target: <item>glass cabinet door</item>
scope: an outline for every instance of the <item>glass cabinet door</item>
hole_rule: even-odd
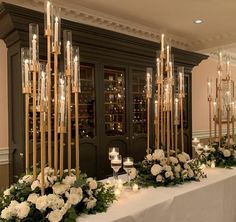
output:
[[[146,83],[145,78],[145,73],[138,71],[134,70],[132,74],[132,86],[133,110],[133,133],[134,135],[141,134],[146,134],[147,127],[146,126],[146,114],[147,116],[146,107],[146,97],[144,89]]]
[[[126,107],[125,100],[125,71],[121,69],[104,67],[104,96],[105,118],[105,133],[107,136],[124,135],[126,132],[126,112],[125,105]]]
[[[81,64],[80,70],[81,92],[80,94],[79,92],[79,122],[80,138],[92,138],[96,135],[95,114],[95,90],[94,71],[94,67],[93,65],[89,65]]]

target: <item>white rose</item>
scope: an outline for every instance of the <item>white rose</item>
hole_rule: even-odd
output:
[[[29,195],[27,199],[27,201],[31,203],[36,204],[37,198],[40,196],[38,194],[34,193],[33,193]]]
[[[83,195],[83,191],[80,187],[76,188],[77,187],[73,187],[71,188],[70,189],[70,193],[73,194],[78,194],[82,196]]]
[[[30,211],[30,208],[27,202],[21,202],[17,207],[17,217],[21,219],[22,219],[27,217]]]
[[[152,155],[150,154],[149,153],[146,157],[147,160],[150,161],[152,160]]]
[[[8,220],[12,219],[12,215],[8,207],[6,207],[2,210],[1,214],[1,218],[7,220]]]
[[[161,149],[156,149],[152,155],[153,160],[160,160],[166,157],[165,156],[165,155],[163,150]]]
[[[67,195],[68,200],[68,204],[69,203],[72,205],[77,205],[82,199],[82,195],[76,194],[72,194],[74,193]]]
[[[172,170],[171,167],[172,166],[166,165],[162,167],[164,168],[163,169],[168,172],[170,172]]]
[[[47,216],[48,220],[51,222],[60,222],[62,220],[63,216],[62,212],[60,210],[56,209],[56,210],[50,212]]]
[[[54,184],[52,188],[54,193],[58,195],[61,195],[65,193],[69,188],[69,186],[65,184],[61,183],[57,183],[55,184]]]
[[[162,175],[158,175],[156,178],[157,183],[158,182],[162,182],[163,178]]]
[[[58,196],[54,194],[49,194],[47,197],[48,207],[54,210],[57,209],[62,208],[64,205],[64,200]]]
[[[45,211],[48,206],[47,197],[45,194],[44,196],[42,196],[38,197],[37,201],[36,202],[36,208],[41,211]]]
[[[11,188],[7,189],[3,192],[4,196],[9,196],[10,194],[10,192]]]
[[[63,182],[62,180],[63,183],[68,185],[71,186],[75,183],[76,179],[76,176],[66,176],[64,180],[63,178]]]
[[[192,169],[190,169],[189,168],[188,173],[189,178],[190,178],[194,177],[194,173]]]
[[[190,165],[186,163],[184,165],[184,169],[189,170],[190,169]]]
[[[8,208],[10,211],[12,216],[16,216],[17,214],[17,207],[19,204],[17,201],[13,200],[12,202],[11,200],[10,206],[9,204]]]
[[[158,164],[154,164],[151,169],[151,174],[154,176],[156,176],[161,173],[162,169],[162,167]]]
[[[176,164],[178,164],[178,159],[175,157],[171,156],[170,159],[171,163],[175,165]]]
[[[187,161],[184,155],[182,154],[178,154],[178,158],[180,162],[184,163],[188,162]]]
[[[88,178],[86,182],[88,183],[90,189],[93,190],[97,188],[97,184],[96,180],[95,180],[92,178]]]
[[[25,175],[25,177],[24,175],[22,179],[23,181],[24,182],[28,184],[32,184],[33,180],[33,175]]]
[[[165,173],[165,177],[167,178],[171,177],[172,179],[173,175],[173,172],[172,171],[168,171],[166,172]]]
[[[137,174],[137,172],[136,168],[133,167],[131,170],[130,177],[132,179],[136,178]]]
[[[38,180],[36,180],[32,183],[31,188],[32,192],[33,191],[38,187],[40,187],[40,184]]]
[[[174,167],[176,173],[179,173],[181,171],[181,167],[179,163],[176,167],[175,165],[175,169]]]
[[[224,157],[230,157],[231,155],[231,154],[230,150],[226,149],[224,149],[223,152]]]
[[[86,205],[87,209],[91,209],[95,207],[96,205],[97,200],[93,197],[92,196],[88,198],[84,198],[86,199],[84,200],[86,203]]]
[[[183,152],[182,153],[184,157],[185,157],[186,161],[190,160],[190,157],[187,153]]]

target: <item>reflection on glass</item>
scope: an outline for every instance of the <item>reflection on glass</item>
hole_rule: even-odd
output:
[[[80,69],[81,92],[79,94],[79,124],[80,138],[92,138],[96,135],[95,128],[96,130],[95,121],[95,90],[94,83],[95,85],[94,76],[94,67],[90,65],[87,65],[81,64]]]
[[[125,81],[124,77],[125,73],[124,70],[113,68],[105,68],[104,71],[104,87],[105,109],[105,131],[107,136],[121,135],[125,134],[126,129],[125,126],[126,119],[125,118],[126,115],[125,110]]]
[[[145,76],[145,72],[141,72],[135,71],[137,72],[133,72],[133,82],[132,86],[133,110],[133,130],[134,134],[145,134],[146,132],[146,107],[146,101],[144,88],[146,83]]]

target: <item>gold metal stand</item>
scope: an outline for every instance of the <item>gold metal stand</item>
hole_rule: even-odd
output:
[[[150,98],[147,98],[147,147],[146,151],[148,155],[149,154],[151,153],[150,146]]]
[[[183,123],[183,95],[181,94],[179,95],[180,107],[180,117],[181,131],[181,152],[184,152],[184,135],[183,126],[184,128]]]
[[[210,97],[208,98],[209,106],[209,143],[211,147],[212,144],[212,98]]]

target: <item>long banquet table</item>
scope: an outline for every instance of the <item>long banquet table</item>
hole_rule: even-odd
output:
[[[163,222],[236,222],[236,168],[232,169],[222,169],[216,168],[214,169],[206,169],[207,177],[200,182],[193,182],[171,187],[148,188],[139,190],[137,193],[129,192],[124,192],[120,198],[115,202],[111,206],[106,213],[101,213],[94,215],[82,215],[76,220],[79,222],[158,222],[156,221]]]

